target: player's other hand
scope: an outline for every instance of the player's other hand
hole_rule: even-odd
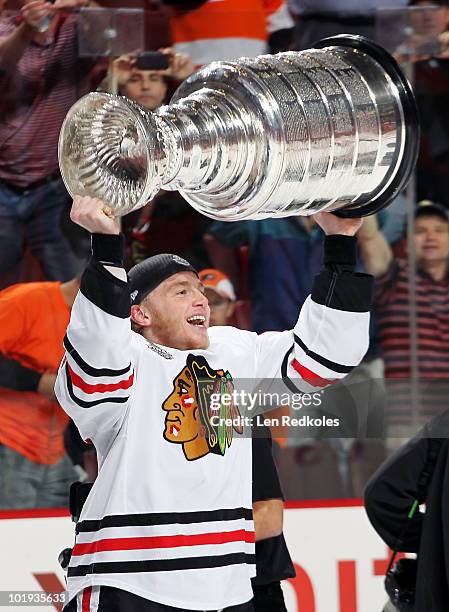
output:
[[[116,235],[120,234],[120,224],[118,219],[114,217],[111,210],[106,203],[98,198],[94,198],[89,196],[75,196],[72,206],[70,215],[73,222],[79,225],[92,233]]]
[[[322,228],[326,235],[336,235],[334,234],[352,236],[356,234],[356,233],[363,223],[363,219],[359,218],[341,218],[331,213],[326,212],[322,212],[314,215],[313,217],[318,225]]]

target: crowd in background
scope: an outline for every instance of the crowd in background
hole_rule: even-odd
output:
[[[276,430],[277,459],[287,499],[359,497],[366,481],[388,452],[434,414],[446,408],[449,373],[449,45],[449,0],[289,0],[198,0],[194,1],[110,0],[97,4],[89,0],[20,0],[20,4],[0,2],[0,509],[63,506],[67,502],[68,485],[77,478],[95,478],[95,451],[79,435],[55,400],[53,385],[63,351],[62,342],[82,271],[89,256],[89,237],[70,221],[70,199],[58,170],[58,139],[61,125],[72,104],[88,91],[114,89],[152,111],[169,100],[176,87],[196,69],[210,61],[309,48],[317,39],[341,33],[359,33],[376,40],[383,36],[378,24],[393,7],[405,11],[413,5],[403,22],[416,28],[397,27],[394,52],[412,78],[421,118],[422,136],[414,193],[400,194],[390,207],[365,222],[358,236],[361,266],[377,278],[370,348],[362,364],[327,396],[319,414],[344,414],[346,424],[338,433],[306,431],[300,437]],[[201,216],[175,191],[160,191],[145,207],[122,218],[128,268],[150,255],[169,251],[188,259],[202,273],[215,319],[258,332],[291,329],[321,265],[323,233],[310,216],[224,223]],[[127,52],[115,58],[79,55],[80,15],[101,5],[112,10],[120,7],[141,8],[145,27],[143,47],[137,48],[131,39]],[[145,56],[145,51],[160,51],[160,55]]]

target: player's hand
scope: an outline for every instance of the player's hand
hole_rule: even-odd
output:
[[[120,234],[120,224],[118,219],[114,217],[111,210],[106,203],[99,199],[88,196],[75,196],[72,206],[70,216],[73,222],[79,225],[92,233],[116,235]]]
[[[313,217],[318,225],[322,228],[326,235],[333,235],[337,234],[339,235],[354,236],[363,223],[363,218],[341,218],[331,213],[326,212],[322,212],[314,215]]]
[[[54,6],[50,3],[43,0],[33,0],[27,3],[20,9],[25,22],[34,30],[38,31],[45,18],[54,13]]]

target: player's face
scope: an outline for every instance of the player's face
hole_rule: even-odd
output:
[[[449,256],[449,223],[437,216],[430,215],[419,217],[415,220],[415,246],[417,258],[420,262],[427,263],[436,262],[446,260]]]
[[[192,272],[180,272],[168,278],[152,291],[145,302],[151,317],[151,325],[149,329],[149,339],[161,345],[182,350],[207,349],[209,345],[208,331],[210,316],[210,310],[203,286],[196,275]]]
[[[198,438],[200,431],[199,413],[194,382],[191,375],[190,370],[186,367],[174,381],[174,387],[172,392],[163,403],[163,410],[167,411],[165,422],[164,438],[170,442],[179,443],[183,443],[190,442]]]
[[[134,68],[129,79],[121,89],[122,94],[151,110],[158,108],[163,102],[167,92],[167,86],[163,76],[156,71],[140,70]]]

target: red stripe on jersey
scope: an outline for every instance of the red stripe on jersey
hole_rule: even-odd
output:
[[[73,371],[69,364],[67,364],[69,372],[73,385],[79,388],[86,393],[109,392],[121,389],[127,389],[131,387],[133,383],[134,377],[134,373],[131,374],[127,380],[124,380],[117,383],[106,384],[100,383],[94,384],[90,384],[86,382],[77,374]]]
[[[92,587],[89,587],[83,590],[82,603],[82,612],[90,612],[91,600],[92,591]]]
[[[117,538],[104,539],[89,543],[76,543],[71,556],[77,556],[99,552],[126,550],[153,549],[160,548],[174,548],[184,546],[215,545],[236,542],[255,543],[255,535],[254,531],[248,531],[241,529],[236,531],[186,535],[155,536],[143,537]]]
[[[324,387],[331,384],[335,384],[339,379],[326,379],[313,372],[301,364],[295,359],[290,363],[295,370],[301,377],[314,386],[319,387]]]

